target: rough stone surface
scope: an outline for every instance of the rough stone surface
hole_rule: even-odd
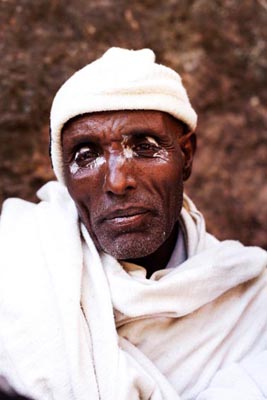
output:
[[[167,64],[180,72],[187,87],[193,104],[199,114],[198,139],[198,150],[191,179],[186,185],[186,189],[206,217],[209,230],[220,238],[236,238],[247,244],[259,245],[267,248],[267,56],[267,0],[168,0],[161,2],[154,0],[131,1],[121,0],[77,0],[68,2],[61,0],[0,0],[0,50],[1,58],[0,81],[0,201],[11,196],[17,196],[36,201],[34,193],[40,185],[53,177],[47,153],[50,105],[55,91],[75,70],[99,56],[111,45],[132,48],[149,47],[154,49],[160,62]]]

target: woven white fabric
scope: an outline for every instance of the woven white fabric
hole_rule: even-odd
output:
[[[51,135],[51,156],[54,170],[59,181],[64,182],[62,163],[61,144],[61,131],[64,124],[70,119],[78,115],[91,112],[118,110],[154,110],[167,112],[183,122],[193,130],[196,126],[197,116],[191,105],[180,77],[174,70],[156,63],[153,51],[149,49],[135,50],[129,50],[118,48],[110,48],[102,57],[79,70],[64,83],[57,93],[52,104],[50,121]]]
[[[231,398],[243,400],[265,398],[267,362],[266,358],[267,338],[266,252],[258,248],[247,248],[234,241],[219,242],[206,233],[203,218],[186,196],[180,220],[185,233],[189,258],[176,269],[156,271],[149,280],[145,278],[145,269],[131,264],[121,265],[110,256],[98,254],[85,228],[80,226],[75,207],[64,186],[52,181],[38,193],[42,200],[37,206],[14,198],[4,204],[0,227],[0,374],[4,375],[17,390],[39,400],[129,400],[150,400],[176,399],[221,400]],[[235,384],[238,380],[240,396]]]

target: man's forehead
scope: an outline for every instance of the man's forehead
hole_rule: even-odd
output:
[[[152,110],[121,110],[117,111],[108,111],[89,113],[77,116],[69,121],[64,125],[63,132],[67,134],[73,131],[78,132],[86,131],[93,134],[98,130],[102,131],[106,129],[110,131],[120,131],[125,134],[130,134],[131,132],[146,131],[153,131],[156,133],[160,134],[169,128],[175,129],[179,133],[184,130],[185,126],[184,123],[176,119],[172,116],[164,112]]]

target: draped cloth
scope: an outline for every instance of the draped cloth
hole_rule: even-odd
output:
[[[204,220],[191,201],[185,196],[180,221],[186,243],[188,259],[175,268],[156,271],[148,280],[144,268],[128,263],[120,263],[107,254],[99,254],[84,226],[80,224],[75,206],[64,187],[53,181],[38,191],[41,202],[37,205],[17,199],[10,199],[4,204],[0,224],[0,374],[4,375],[15,389],[38,400],[99,399],[103,400],[138,399],[149,400],[178,399],[216,400],[221,399],[267,399],[267,315],[266,252],[258,248],[246,247],[235,241],[220,242],[206,232]]]

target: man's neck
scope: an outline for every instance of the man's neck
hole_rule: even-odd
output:
[[[141,258],[124,260],[144,267],[147,271],[147,278],[150,278],[153,273],[158,270],[163,269],[167,266],[169,260],[175,247],[178,235],[179,227],[178,221],[174,227],[170,235],[166,241],[153,253],[147,256]]]

